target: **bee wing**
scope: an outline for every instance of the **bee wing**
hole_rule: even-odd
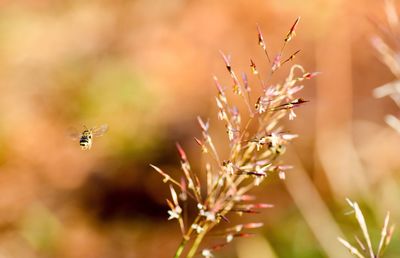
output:
[[[71,139],[75,141],[77,141],[79,138],[80,140],[81,134],[76,128],[69,128],[67,132],[67,136]]]
[[[109,127],[108,126],[107,124],[103,124],[103,125],[91,129],[92,131],[93,136],[95,137],[99,137],[103,135],[107,132]]]

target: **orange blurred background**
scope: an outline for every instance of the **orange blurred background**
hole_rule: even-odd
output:
[[[393,221],[400,219],[399,156],[400,136],[383,121],[386,114],[398,114],[398,107],[389,99],[374,99],[372,89],[396,79],[380,61],[369,40],[378,32],[369,19],[385,23],[384,1],[361,1],[324,0],[310,1],[289,0],[273,1],[239,0],[232,1],[146,0],[56,1],[0,1],[0,189],[0,257],[94,257],[172,257],[181,237],[176,221],[167,221],[167,206],[165,202],[169,189],[148,165],[153,163],[177,176],[179,167],[175,144],[177,140],[184,146],[195,167],[201,165],[197,157],[201,154],[192,137],[200,134],[195,116],[210,117],[212,126],[217,124],[212,76],[217,75],[223,84],[230,85],[219,50],[232,55],[233,66],[239,71],[248,71],[250,57],[255,59],[262,69],[267,69],[263,54],[257,43],[256,23],[260,25],[271,52],[277,52],[283,39],[296,17],[301,16],[296,38],[291,43],[290,50],[302,49],[295,61],[310,71],[322,72],[317,79],[307,83],[301,96],[311,101],[297,111],[298,119],[287,123],[288,130],[301,135],[290,147],[284,161],[295,166],[284,181],[272,178],[256,191],[258,199],[274,204],[275,208],[242,218],[247,221],[261,221],[266,224],[254,238],[238,240],[217,253],[217,257],[349,257],[335,238],[340,235],[351,237],[357,229],[351,216],[344,215],[348,210],[344,198],[348,197],[361,203],[366,212],[373,236],[378,240],[385,212],[391,210]],[[111,127],[104,137],[95,140],[91,151],[81,151],[78,144],[67,137],[68,128],[99,125],[106,123]],[[397,257],[400,247],[397,233],[385,257]],[[223,137],[224,131],[216,125],[215,137]],[[284,77],[287,70],[283,69],[275,78],[277,82]]]

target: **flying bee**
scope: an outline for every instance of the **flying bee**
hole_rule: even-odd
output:
[[[94,127],[89,129],[85,126],[84,127],[84,131],[81,133],[75,131],[70,134],[71,138],[76,141],[78,140],[82,150],[89,150],[91,147],[93,142],[93,138],[95,137],[99,137],[103,135],[107,132],[108,128],[108,124],[104,124],[98,127]]]

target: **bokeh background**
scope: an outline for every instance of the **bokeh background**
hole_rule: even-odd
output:
[[[253,238],[236,240],[218,253],[218,257],[350,257],[335,237],[342,236],[352,239],[359,232],[353,216],[346,216],[345,196],[359,202],[366,214],[373,238],[377,244],[385,212],[389,209],[395,222],[400,219],[400,135],[383,122],[385,114],[398,114],[398,107],[389,99],[374,99],[372,89],[396,79],[379,60],[379,54],[371,47],[370,38],[378,32],[371,19],[385,27],[385,1],[301,0],[273,0],[269,1],[245,0],[198,1],[188,0],[115,0],[59,1],[43,0],[13,1],[2,0],[0,6],[0,258],[32,257],[101,258],[172,257],[181,237],[176,221],[167,221],[167,207],[165,202],[169,189],[149,166],[149,162],[176,174],[179,165],[175,145],[177,141],[183,145],[195,166],[199,166],[200,151],[192,137],[200,135],[195,116],[210,117],[212,124],[217,124],[212,76],[217,75],[223,84],[230,85],[219,50],[232,55],[235,70],[248,71],[250,56],[264,69],[266,59],[257,43],[256,24],[260,24],[271,54],[278,50],[288,30],[298,15],[302,17],[290,49],[303,51],[294,59],[308,70],[323,72],[317,79],[308,82],[301,96],[311,101],[297,111],[298,118],[286,125],[289,130],[300,135],[290,147],[284,161],[295,166],[284,181],[272,177],[256,191],[259,200],[275,204],[273,209],[238,219],[248,221],[262,221],[266,225]],[[109,133],[95,141],[92,151],[82,152],[77,143],[67,137],[68,128],[105,124],[110,126]],[[400,249],[397,233],[385,257],[398,257]],[[216,126],[215,137],[224,137],[225,131]],[[278,81],[286,74],[284,69],[274,78]]]

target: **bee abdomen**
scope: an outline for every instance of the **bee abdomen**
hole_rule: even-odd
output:
[[[84,147],[88,147],[90,144],[90,139],[87,137],[82,137],[80,140],[80,146]]]

